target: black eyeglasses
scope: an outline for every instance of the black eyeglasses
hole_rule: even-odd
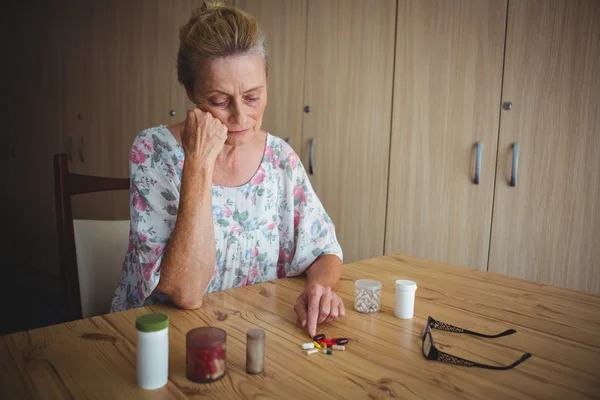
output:
[[[447,363],[470,367],[476,367],[495,370],[507,370],[515,367],[526,360],[531,357],[531,353],[525,353],[521,358],[510,365],[504,366],[494,366],[475,362],[451,355],[441,351],[436,348],[431,334],[431,329],[437,329],[457,333],[464,333],[476,336],[488,338],[498,338],[516,333],[515,329],[510,329],[495,335],[488,335],[479,333],[464,329],[438,321],[429,316],[424,330],[422,336],[422,352],[426,359],[431,360],[435,360]]]

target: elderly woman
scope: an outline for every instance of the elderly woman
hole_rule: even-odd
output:
[[[238,9],[210,2],[195,12],[189,22],[181,28],[177,64],[178,78],[196,108],[187,112],[186,120],[173,125],[148,128],[135,138],[130,157],[131,181],[131,226],[128,251],[111,309],[117,311],[168,300],[182,309],[193,309],[202,307],[203,294],[306,273],[307,282],[294,307],[298,320],[311,336],[316,333],[317,324],[343,317],[345,312],[343,302],[331,289],[341,276],[342,252],[337,241],[333,224],[313,190],[298,156],[286,142],[260,129],[267,100],[267,52],[262,34],[255,19]]]

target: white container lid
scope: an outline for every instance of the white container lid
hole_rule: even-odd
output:
[[[367,289],[374,290],[379,289],[382,287],[382,283],[378,281],[369,279],[361,279],[356,281],[355,282],[355,286],[363,289]]]
[[[418,288],[416,282],[409,280],[396,280],[396,290],[407,291],[414,291]]]

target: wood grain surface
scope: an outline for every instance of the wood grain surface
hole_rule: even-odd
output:
[[[343,278],[335,289],[344,298],[347,316],[333,324],[321,326],[318,330],[330,337],[349,337],[347,351],[328,356],[321,354],[306,356],[299,346],[310,339],[296,322],[292,307],[304,284],[303,278],[290,278],[207,295],[206,306],[197,311],[181,311],[169,305],[157,305],[4,336],[0,340],[0,398],[99,398],[227,398],[319,399],[456,398],[490,399],[529,398],[599,398],[600,383],[600,326],[597,317],[600,306],[600,296],[588,294],[407,256],[391,255],[344,266]],[[170,371],[168,385],[156,391],[145,391],[135,386],[135,317],[148,312],[165,312],[170,318]],[[185,378],[185,333],[193,328],[207,325],[222,327],[228,333],[226,378],[211,384],[196,384]],[[517,329],[517,334],[497,339],[485,339],[433,330],[432,334],[439,348],[454,355],[491,364],[508,364],[530,351],[534,357],[511,371],[493,371],[462,367],[425,360],[421,353],[421,333],[428,315],[442,321],[483,333],[494,333],[511,328]],[[381,313],[364,315],[353,310],[354,280],[373,277],[383,283]],[[252,327],[266,331],[265,371],[254,377],[245,373],[245,334]],[[395,279],[412,279],[418,283],[415,316],[411,321],[393,317]]]

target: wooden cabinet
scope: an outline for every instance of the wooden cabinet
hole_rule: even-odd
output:
[[[593,0],[327,0],[229,0],[258,18],[270,48],[269,99],[262,126],[274,135],[289,139],[305,165],[315,190],[335,224],[348,263],[388,253],[401,252],[562,286],[600,293],[600,134],[600,55],[600,2]],[[30,13],[27,5],[10,3],[3,41],[14,60],[1,104],[7,125],[0,165],[12,190],[4,196],[9,224],[18,230],[6,247],[15,269],[30,268],[57,275],[52,166],[52,153],[71,152],[71,169],[80,173],[119,177],[128,176],[128,156],[133,139],[143,128],[182,120],[191,105],[176,78],[175,60],[178,47],[178,29],[203,0],[154,1],[130,0],[126,2],[58,0],[51,2],[36,1],[36,13]],[[128,193],[81,196],[73,201],[75,218],[128,219]],[[520,149],[516,187],[509,186],[514,142]],[[474,183],[478,143],[482,143],[479,183]],[[512,102],[510,111],[502,109],[502,102]]]
[[[0,134],[2,141],[2,171],[3,185],[1,199],[3,220],[5,224],[1,244],[3,257],[0,266],[8,265],[9,275],[27,276],[26,268],[34,268],[43,272],[54,272],[56,268],[56,252],[53,190],[52,153],[62,151],[63,123],[60,107],[64,100],[64,86],[61,80],[63,73],[64,61],[62,57],[64,50],[60,9],[64,2],[56,0],[56,5],[49,2],[37,1],[33,4],[22,2],[3,3],[2,16],[2,32],[3,66],[9,70],[4,73],[2,91],[2,120],[4,125]]]
[[[56,246],[54,183],[52,167],[52,154],[62,152],[71,154],[70,169],[78,173],[118,177],[128,177],[128,156],[134,137],[143,129],[160,123],[167,124],[184,118],[186,110],[192,107],[183,89],[177,81],[175,63],[179,44],[178,30],[189,18],[193,8],[202,6],[202,0],[156,1],[131,0],[126,2],[58,0],[47,2],[36,1],[32,4],[11,3],[5,13],[7,34],[2,38],[11,55],[9,80],[3,95],[3,119],[8,125],[2,162],[11,193],[1,201],[14,230],[5,244],[5,253],[10,253],[9,268],[24,276],[36,271],[58,277]],[[114,192],[73,197],[75,218],[102,219],[129,219],[128,192]]]
[[[541,1],[510,0],[502,102],[512,102],[512,110],[502,110],[489,266],[489,271],[600,294],[600,9],[600,2],[593,0],[581,1],[563,0]],[[514,142],[519,145],[516,186],[510,186]]]
[[[594,0],[508,1],[463,1],[443,2],[400,0],[398,9],[394,103],[385,253],[402,252],[565,287],[600,293],[600,134],[600,81],[597,76],[600,69],[600,3]],[[474,175],[477,141],[483,144],[480,182],[475,184]],[[518,164],[515,187],[510,183],[515,147],[518,143]]]
[[[65,38],[70,41],[67,51],[67,81],[69,88],[65,110],[68,140],[72,145],[71,150],[72,160],[71,169],[78,173],[93,175],[121,177],[127,177],[127,157],[118,135],[131,139],[136,133],[119,130],[122,120],[127,117],[121,110],[130,106],[121,102],[123,89],[127,88],[128,84],[122,58],[124,51],[137,51],[133,49],[124,50],[122,43],[128,39],[124,33],[123,22],[129,2],[117,3],[102,0],[86,3],[72,1],[69,10],[73,24],[67,26]],[[73,197],[73,218],[102,219],[126,219],[128,214],[126,193],[120,192],[82,195]],[[121,202],[114,201],[117,197]]]
[[[128,157],[134,137],[143,129],[160,124],[167,125],[185,118],[185,112],[194,106],[188,100],[183,87],[177,82],[176,67],[176,57],[179,44],[178,29],[190,18],[192,8],[202,6],[202,0],[148,2],[141,0],[132,0],[125,2],[96,1],[89,3],[77,2],[72,8],[75,12],[82,13],[88,23],[74,23],[68,36],[76,41],[69,49],[72,56],[69,68],[73,68],[73,75],[81,77],[67,103],[66,116],[71,127],[68,131],[74,143],[75,170],[80,173],[116,177],[129,177]],[[98,219],[129,219],[128,193],[122,191],[79,196],[74,198],[74,214],[75,218]]]
[[[501,93],[506,11],[506,1],[490,0],[430,1],[399,0],[398,13],[389,188],[385,253],[401,252],[484,270],[487,266],[493,199],[499,116],[498,103]],[[482,145],[479,184],[474,183],[478,141]]]

